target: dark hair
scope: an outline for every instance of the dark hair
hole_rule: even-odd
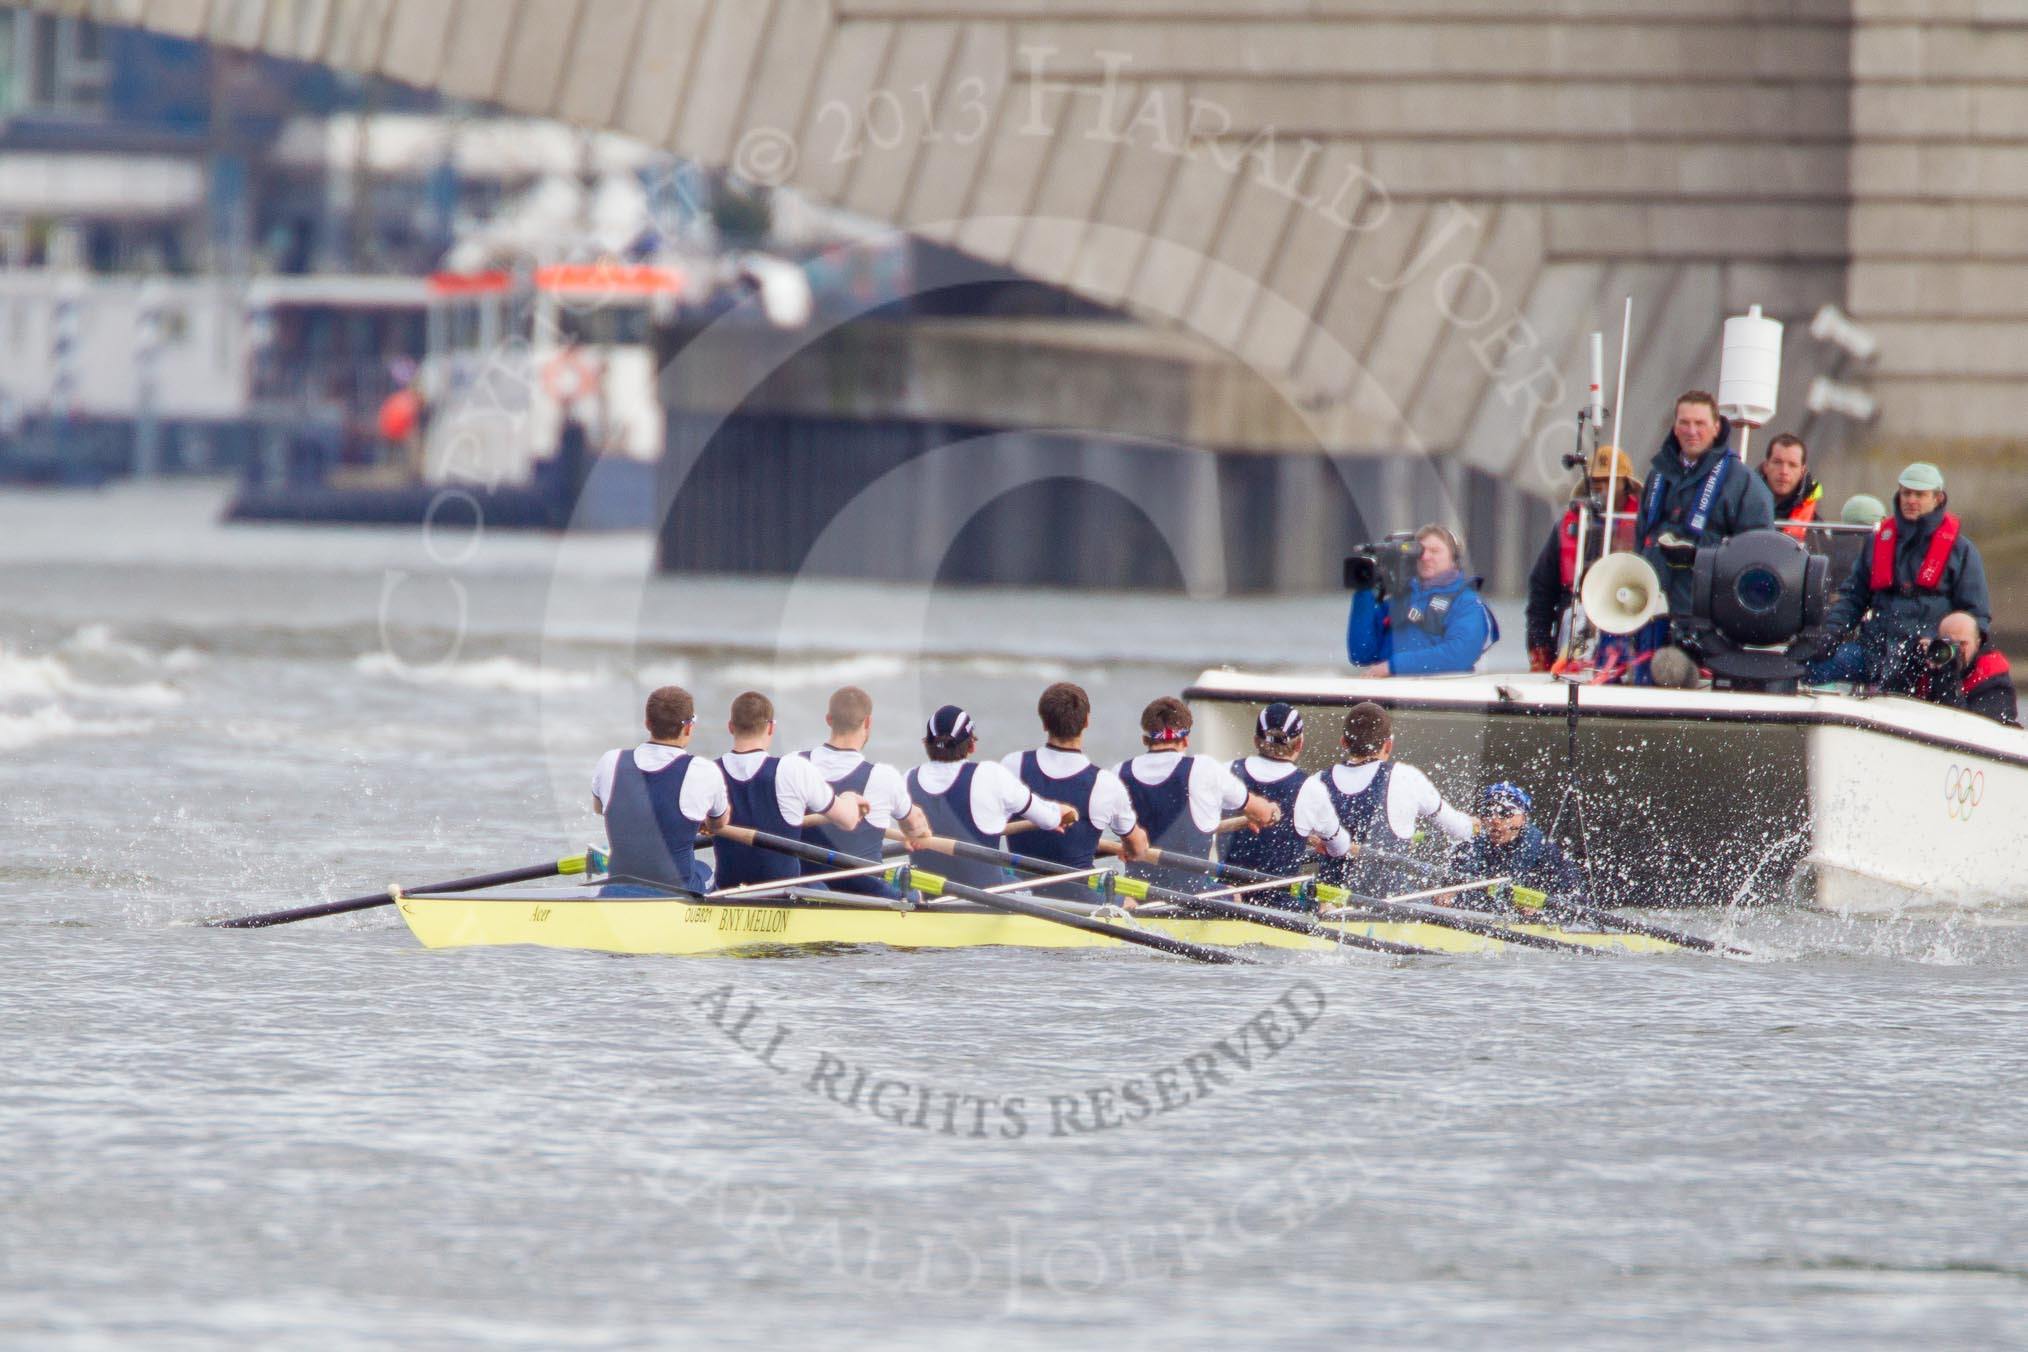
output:
[[[826,716],[827,725],[834,731],[844,733],[855,732],[865,727],[872,711],[872,700],[867,692],[855,685],[839,688],[830,698]]]
[[[1057,682],[1045,689],[1038,702],[1037,711],[1046,734],[1051,739],[1066,740],[1080,736],[1088,727],[1091,708],[1089,697],[1083,688],[1071,682]]]
[[[1803,463],[1807,465],[1808,454],[1806,445],[1800,437],[1792,433],[1783,433],[1777,435],[1768,442],[1764,450],[1764,462],[1770,457],[1773,450],[1786,445],[1793,445],[1799,450]]]
[[[1391,717],[1387,710],[1371,701],[1353,705],[1345,714],[1343,736],[1344,748],[1348,754],[1360,759],[1369,758],[1379,753],[1391,736]]]
[[[646,727],[653,739],[668,739],[680,736],[684,727],[694,722],[694,699],[688,691],[680,687],[671,685],[658,688],[649,695],[646,704]]]
[[[927,756],[932,762],[951,763],[965,761],[976,745],[976,736],[968,732],[961,739],[955,740],[925,737],[923,743]]]
[[[730,719],[731,729],[735,735],[753,735],[763,733],[774,719],[774,706],[766,696],[754,691],[746,691],[733,700]]]
[[[1143,711],[1140,722],[1144,742],[1150,745],[1179,740],[1190,732],[1194,722],[1191,712],[1183,701],[1173,696],[1162,696],[1150,702]]]
[[[1692,389],[1678,396],[1671,410],[1686,404],[1701,404],[1709,408],[1715,421],[1721,418],[1715,396],[1708,392],[1700,389]]]

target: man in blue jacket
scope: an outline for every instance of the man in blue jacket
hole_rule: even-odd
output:
[[[1693,389],[1676,400],[1672,432],[1651,462],[1636,529],[1637,549],[1662,581],[1671,617],[1688,617],[1692,609],[1692,582],[1697,549],[1717,546],[1729,537],[1774,524],[1774,501],[1766,483],[1744,465],[1729,444],[1732,424],[1718,413],[1716,398],[1707,392]],[[1660,617],[1634,635],[1635,655],[1653,653],[1669,642],[1669,619]],[[1635,680],[1646,684],[1646,666],[1641,667]]]
[[[1386,599],[1374,590],[1355,591],[1348,621],[1347,654],[1358,675],[1372,677],[1470,672],[1498,636],[1497,625],[1478,594],[1479,579],[1461,574],[1462,542],[1448,528],[1432,523],[1416,531],[1416,542],[1421,548],[1414,578],[1405,594]]]

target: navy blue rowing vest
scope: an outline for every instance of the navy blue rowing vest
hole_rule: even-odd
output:
[[[881,861],[885,835],[883,829],[863,821],[860,827],[847,831],[828,823],[804,829],[804,840],[824,848],[869,861]],[[861,895],[898,899],[900,894],[875,874],[859,877],[833,880],[821,885],[831,889]],[[838,778],[827,780],[835,792],[852,792],[864,795],[873,767],[872,762],[863,760]],[[803,875],[825,873],[852,866],[848,864],[831,865],[805,861],[802,866]],[[810,753],[805,752],[801,756],[815,763]]]
[[[613,785],[603,812],[610,846],[609,875],[619,880],[634,879],[685,889],[692,888],[695,838],[700,822],[683,816],[680,804],[681,790],[695,759],[686,753],[658,771],[644,772],[637,766],[632,750],[622,749],[617,759]]]
[[[1243,829],[1220,838],[1220,860],[1277,877],[1292,876],[1299,870],[1308,852],[1306,839],[1294,827],[1295,803],[1306,777],[1297,770],[1275,781],[1261,781],[1248,772],[1245,757],[1233,762],[1231,769],[1251,791],[1279,805],[1281,820],[1257,834]],[[1262,902],[1263,898],[1256,896],[1243,899]]]
[[[1392,761],[1382,761],[1365,789],[1348,795],[1338,788],[1333,774],[1327,770],[1321,777],[1334,811],[1356,845],[1372,841],[1385,849],[1399,844],[1386,818],[1386,806],[1393,766]],[[1327,860],[1319,870],[1318,878],[1368,896],[1383,895],[1398,870],[1359,855],[1340,860]]]
[[[910,771],[906,780],[911,800],[922,809],[934,834],[991,848],[1001,849],[1001,837],[987,834],[977,825],[971,810],[971,789],[978,765],[967,761],[958,768],[956,779],[943,794],[928,792],[920,782],[920,768]],[[916,859],[920,867],[965,885],[983,888],[1009,881],[1010,874],[998,865],[931,854]]]
[[[740,781],[727,768],[723,757],[719,760],[721,770],[725,772],[733,824],[795,840],[802,840],[801,822],[791,824],[782,816],[775,790],[779,758],[767,755],[751,779]],[[722,889],[764,881],[793,879],[801,875],[801,860],[776,851],[737,843],[720,836],[715,841],[716,863],[715,886]]]
[[[1213,833],[1197,826],[1190,810],[1189,785],[1197,755],[1177,755],[1178,765],[1161,784],[1145,784],[1134,775],[1132,759],[1118,767],[1140,827],[1145,831],[1151,846],[1201,858],[1209,856]],[[1223,885],[1201,873],[1134,862],[1128,866],[1128,875],[1176,891],[1195,892],[1211,890]]]
[[[1079,869],[1091,868],[1102,830],[1091,821],[1091,801],[1100,769],[1091,763],[1070,776],[1058,779],[1047,775],[1039,765],[1039,752],[1031,750],[1022,755],[1018,777],[1032,792],[1044,798],[1077,808],[1080,820],[1061,831],[1030,831],[1012,838],[1011,845],[1018,853]]]
[[[1076,808],[1080,820],[1061,831],[1029,831],[1008,838],[1008,846],[1013,852],[1081,870],[1093,867],[1102,829],[1092,821],[1091,802],[1100,771],[1098,766],[1089,763],[1071,775],[1061,778],[1050,777],[1039,765],[1039,751],[1031,750],[1022,755],[1017,778],[1036,795]],[[1036,889],[1040,895],[1090,900],[1095,896],[1086,878]]]

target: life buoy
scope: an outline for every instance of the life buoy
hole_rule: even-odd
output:
[[[573,347],[557,351],[542,368],[542,389],[551,400],[562,405],[571,404],[595,392],[599,378],[597,365]]]

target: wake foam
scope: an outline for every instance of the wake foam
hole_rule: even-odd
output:
[[[101,626],[89,626],[62,645],[59,652],[30,654],[0,643],[0,750],[17,750],[42,743],[82,737],[126,735],[146,730],[150,722],[134,716],[137,711],[155,712],[180,704],[185,696],[173,686],[160,680],[118,681],[83,679],[73,663],[87,657],[109,658],[125,669],[160,667],[159,657],[123,642]],[[63,649],[78,655],[66,658]]]
[[[392,654],[382,651],[358,655],[351,665],[359,674],[417,684],[516,694],[547,694],[592,689],[612,679],[603,668],[589,671],[550,667],[504,655],[446,664],[419,665],[407,663]]]

